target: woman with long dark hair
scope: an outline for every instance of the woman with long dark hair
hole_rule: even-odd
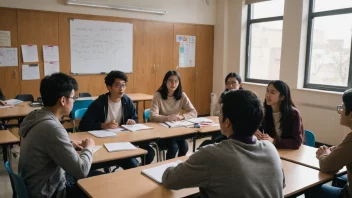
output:
[[[180,75],[175,71],[171,70],[166,73],[161,86],[158,90],[154,95],[151,106],[150,111],[150,120],[156,122],[175,121],[187,119],[196,118],[197,116],[197,112],[189,99],[186,94],[182,91],[182,87]],[[178,156],[184,156],[188,151],[188,146],[187,142],[183,139],[171,139],[165,142],[168,151],[165,158],[170,159],[175,157],[178,150]],[[181,116],[181,109],[184,112]]]
[[[279,80],[269,82],[267,87],[264,105],[265,111],[265,117],[263,122],[263,126],[262,130],[255,133],[256,137],[261,140],[267,140],[273,143],[277,148],[298,149],[301,145],[303,141],[303,133],[304,133],[302,121],[299,111],[296,108],[292,100],[289,86],[284,82]]]

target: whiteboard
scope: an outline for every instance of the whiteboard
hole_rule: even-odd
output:
[[[90,74],[107,73],[113,70],[118,70],[127,73],[131,73],[133,66],[133,24],[125,23],[111,22],[84,20],[79,20],[75,19],[70,21],[70,36],[71,58],[71,73],[76,74]]]

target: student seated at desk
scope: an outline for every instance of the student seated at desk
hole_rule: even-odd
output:
[[[105,94],[99,96],[88,108],[86,112],[82,118],[79,125],[80,131],[87,131],[107,129],[114,129],[122,125],[132,125],[138,123],[138,119],[134,105],[132,100],[128,96],[124,94],[128,78],[126,74],[120,71],[111,71],[105,78],[105,83],[107,88],[109,92]],[[123,159],[119,165],[120,166],[125,169],[133,168],[138,166],[138,161],[135,159]],[[148,164],[152,162],[154,158],[155,154],[154,150],[148,145],[140,145],[141,148],[147,150],[148,154],[146,156],[146,163]]]
[[[81,142],[71,142],[67,132],[59,120],[64,115],[68,115],[72,109],[78,85],[75,79],[63,73],[55,73],[42,79],[40,86],[40,92],[43,98],[44,108],[31,112],[23,121],[20,126],[19,134],[21,138],[21,142],[19,164],[19,174],[22,178],[27,188],[29,197],[80,197],[85,195],[78,187],[75,179],[81,179],[87,176],[90,170],[93,158],[92,147],[96,145],[91,138],[86,139]],[[79,156],[75,149],[81,149]]]
[[[224,93],[228,91],[233,90],[243,89],[242,86],[242,82],[241,77],[236,73],[232,72],[228,74],[225,79],[225,90],[220,96],[218,99],[218,101],[214,110],[214,115],[219,115],[221,106],[221,99]],[[223,140],[227,139],[226,136],[225,136],[221,134],[217,134],[212,136],[212,141],[219,143],[220,142]]]
[[[352,198],[352,157],[351,153],[352,149],[352,132],[349,132],[345,138],[339,146],[328,147],[324,145],[319,148],[316,153],[316,157],[319,161],[320,170],[323,172],[332,173],[336,173],[346,165],[348,182],[344,188],[339,188],[324,184],[321,188],[316,188],[311,191],[304,196],[307,198],[343,198]],[[342,105],[337,105],[337,110],[340,115],[340,125],[344,126],[352,130],[352,89],[349,89],[343,94],[342,99]]]
[[[296,109],[291,97],[290,89],[288,85],[284,82],[280,80],[276,80],[269,83],[267,87],[264,105],[265,111],[265,115],[261,131],[256,131],[255,136],[260,140],[267,140],[271,142],[278,148],[294,149],[298,149],[301,145],[303,140],[303,133],[304,133],[302,121],[299,111]]]
[[[234,90],[224,94],[219,118],[219,122],[222,134],[229,138],[220,143],[212,144],[199,149],[184,162],[179,164],[175,167],[168,168],[164,173],[162,179],[162,184],[167,188],[176,190],[184,188],[196,187],[200,187],[200,193],[202,197],[237,197],[242,198],[267,197],[278,198],[283,197],[284,178],[281,161],[276,149],[269,141],[259,141],[253,136],[262,121],[264,114],[262,104],[255,94],[250,91],[244,90]]]
[[[176,71],[172,70],[173,71],[168,71],[165,75],[161,86],[158,90],[154,95],[151,106],[150,111],[150,121],[155,122],[175,121],[180,120],[195,118],[197,117],[197,112],[189,99],[186,94],[182,91],[182,87],[180,75]],[[178,156],[184,156],[188,151],[188,146],[187,142],[183,139],[171,139],[164,142],[167,148],[166,159],[170,159],[175,157],[178,150]],[[180,110],[184,110],[184,114],[180,115]]]

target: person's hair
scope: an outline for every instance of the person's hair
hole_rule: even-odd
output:
[[[239,74],[238,76],[238,74],[234,72],[231,72],[226,76],[225,81],[225,86],[226,84],[228,79],[232,77],[236,79],[240,85],[241,82],[242,84],[242,79],[241,78]],[[225,91],[229,91],[226,87]],[[241,86],[239,89],[243,89]]]
[[[259,99],[254,93],[248,90],[231,90],[223,94],[221,102],[222,104],[222,108],[223,122],[227,118],[229,119],[232,125],[233,131],[235,136],[246,137],[252,136],[258,129],[262,121],[264,116],[264,112],[261,101]]]
[[[293,107],[295,107],[291,97],[291,94],[289,86],[283,81],[279,80],[274,80],[276,81],[270,81],[268,85],[273,85],[278,92],[281,93],[279,97],[284,96],[284,98],[280,103],[279,109],[281,114],[280,123],[280,129],[282,132],[282,137],[290,137],[292,136],[291,131],[291,121],[293,113]],[[263,131],[268,134],[272,137],[276,138],[277,136],[275,129],[275,126],[272,113],[273,113],[272,108],[269,104],[268,106],[265,99],[264,103],[265,113],[264,125],[264,129],[270,129],[267,131]]]
[[[349,89],[345,91],[342,97],[343,102],[345,105],[345,115],[349,115],[352,110],[352,89]]]
[[[123,72],[114,70],[110,72],[105,78],[105,82],[106,86],[112,86],[116,78],[117,79],[121,79],[125,81],[126,83],[128,82],[128,78],[126,74]]]
[[[160,94],[162,98],[162,99],[166,100],[168,96],[168,93],[167,82],[169,78],[169,77],[173,76],[177,76],[179,82],[178,86],[173,95],[176,100],[180,100],[183,94],[181,80],[180,76],[178,72],[174,70],[169,70],[165,75],[162,84],[158,90],[157,90]]]
[[[63,73],[54,73],[54,74],[46,76],[41,80],[40,88],[40,92],[43,102],[44,106],[48,106],[51,107],[56,105],[59,98],[60,99],[62,96],[69,97],[72,91],[73,90],[77,91],[79,87],[77,82],[74,78]]]

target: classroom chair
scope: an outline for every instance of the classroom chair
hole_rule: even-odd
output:
[[[304,144],[311,147],[315,147],[315,137],[314,133],[308,130],[305,130],[304,139]]]
[[[80,108],[82,109],[77,109],[74,113],[74,117],[75,119],[73,121],[73,132],[76,132],[78,129],[79,123],[81,119],[84,115],[87,110],[87,108]]]
[[[76,119],[75,118],[75,111],[79,109],[86,108],[90,107],[88,106],[94,101],[92,100],[76,100],[73,105],[72,112],[71,110],[72,116],[72,120]]]
[[[155,148],[157,155],[156,154],[157,160],[157,162],[160,162],[161,160],[161,155],[163,155],[163,153],[165,157],[165,151],[164,150],[162,151],[159,150],[159,147],[157,143],[153,142],[149,144],[151,145],[151,146]],[[143,119],[144,123],[146,123],[150,121],[149,119],[150,115],[150,109],[145,109],[143,113]]]
[[[14,98],[19,100],[33,102],[34,100],[34,99],[33,95],[29,94],[22,94],[18,95]]]
[[[5,167],[10,177],[12,187],[13,191],[13,197],[24,198],[28,198],[28,194],[27,189],[22,179],[17,174],[13,173],[11,166],[11,165],[8,160],[7,162],[6,160]]]
[[[79,97],[92,97],[90,93],[86,92],[81,92],[80,94],[79,92]]]

